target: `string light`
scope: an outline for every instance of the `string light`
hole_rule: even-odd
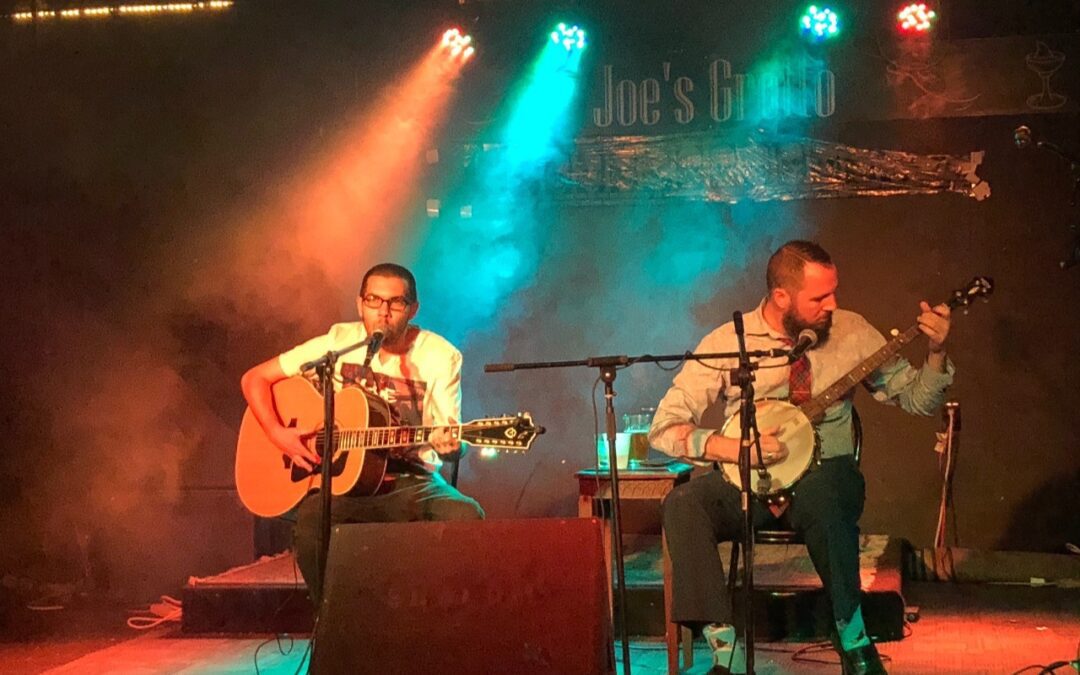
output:
[[[191,13],[201,11],[219,11],[231,8],[234,4],[233,0],[205,0],[207,1],[173,3],[124,5],[71,8],[59,10],[43,9],[19,12],[9,15],[12,20],[23,23],[38,20],[46,20],[56,18],[68,19],[89,18],[99,18],[113,16],[129,16]]]

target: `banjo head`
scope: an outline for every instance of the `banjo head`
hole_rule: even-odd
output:
[[[819,442],[815,429],[808,418],[794,405],[782,400],[766,399],[755,402],[758,428],[762,430],[779,427],[777,435],[780,442],[789,452],[784,461],[768,466],[768,479],[761,479],[757,469],[751,469],[752,491],[771,502],[782,502],[787,500],[782,493],[787,490],[807,471],[814,460]],[[720,431],[724,437],[737,439],[742,436],[739,415],[735,414],[728,419]],[[742,488],[738,464],[722,463],[721,467],[728,481],[737,487]]]

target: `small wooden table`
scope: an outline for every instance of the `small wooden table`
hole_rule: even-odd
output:
[[[583,518],[598,517],[603,525],[605,563],[608,576],[609,611],[612,607],[612,574],[611,479],[609,471],[591,468],[579,471],[575,475],[579,482],[578,516]],[[694,466],[680,462],[673,462],[665,466],[622,469],[618,470],[620,494],[620,501],[636,500],[661,502],[674,487],[689,480]],[[677,632],[671,624],[671,591],[669,583],[664,585],[665,621],[668,625],[666,641],[670,643],[669,655],[675,653],[674,670],[669,662],[669,672],[678,672]],[[670,578],[670,564],[666,542],[661,535],[662,547],[662,561],[665,578]],[[682,645],[684,650],[692,649],[691,641],[685,640]]]

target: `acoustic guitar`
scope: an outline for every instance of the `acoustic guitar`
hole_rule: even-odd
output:
[[[388,460],[407,449],[427,441],[437,428],[448,428],[455,439],[487,449],[516,453],[525,453],[544,429],[534,424],[530,413],[480,419],[447,427],[393,426],[387,403],[357,388],[346,388],[335,394],[335,419],[331,465],[333,494],[375,494],[386,472]],[[321,468],[317,465],[312,472],[299,467],[270,440],[249,408],[242,419],[237,446],[235,470],[237,489],[242,503],[254,514],[266,517],[278,516],[292,509],[309,493],[322,485]],[[274,383],[272,390],[279,415],[286,426],[319,429],[305,441],[317,455],[324,458],[323,397],[305,378],[293,377]]]

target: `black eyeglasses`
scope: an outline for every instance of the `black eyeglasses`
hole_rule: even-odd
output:
[[[402,296],[398,296],[391,298],[383,298],[374,294],[368,294],[362,297],[362,301],[363,305],[371,309],[380,309],[385,304],[389,305],[390,310],[399,312],[404,310],[411,304],[409,300]]]

